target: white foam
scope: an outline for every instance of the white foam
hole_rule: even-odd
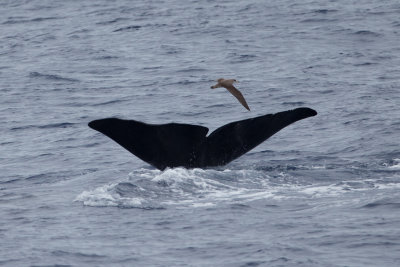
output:
[[[317,165],[313,166],[315,165],[311,166],[311,169],[326,169],[326,166],[324,165],[317,166],[319,165]]]
[[[161,207],[172,205],[176,206],[207,207],[223,202],[236,203],[243,203],[263,199],[268,199],[276,201],[282,201],[287,199],[336,197],[351,193],[374,189],[381,189],[400,188],[400,183],[385,183],[377,179],[342,181],[336,184],[301,184],[287,172],[275,173],[274,177],[270,177],[268,172],[256,170],[213,170],[174,168],[163,171],[144,169],[136,170],[130,173],[126,181],[104,185],[92,190],[85,191],[76,197],[75,201],[81,201],[84,205],[95,206],[114,206],[146,208],[156,206]],[[124,187],[125,183],[133,184],[131,191],[129,187]],[[400,159],[396,160],[400,166]],[[325,168],[317,166],[316,169]]]
[[[214,206],[217,204],[209,202],[201,203],[201,202],[199,203],[194,203],[193,202],[192,207],[209,207]]]
[[[140,207],[142,204],[142,199],[138,198],[126,198],[115,195],[112,192],[113,188],[118,184],[107,184],[92,190],[85,191],[80,194],[76,197],[74,201],[83,202],[84,205],[96,207],[113,206],[136,207]]]
[[[74,201],[80,201],[84,203],[84,205],[95,206],[116,206],[116,203],[114,197],[109,193],[109,189],[114,185],[105,185],[100,187],[93,190],[90,190],[82,192],[81,194],[76,197]]]
[[[298,188],[298,192],[308,195],[310,195],[313,197],[315,197],[336,196],[343,193],[346,189],[342,186],[338,186],[333,184],[329,185],[313,186],[311,186],[300,188]]]
[[[388,183],[386,184],[378,184],[374,186],[377,189],[399,189],[400,187],[400,183]]]
[[[399,169],[400,171],[400,159],[396,159],[398,158],[394,159],[393,158],[394,164],[394,165],[387,167],[391,169],[397,169],[395,170]]]

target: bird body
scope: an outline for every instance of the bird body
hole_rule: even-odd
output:
[[[233,79],[225,79],[221,78],[217,80],[217,84],[213,86],[211,86],[211,90],[212,89],[223,87],[227,89],[233,96],[237,98],[240,103],[248,110],[250,111],[250,109],[245,99],[242,94],[238,89],[233,86],[233,83],[238,82],[237,80]]]

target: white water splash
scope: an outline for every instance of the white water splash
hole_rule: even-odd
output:
[[[275,177],[271,177],[268,172],[253,170],[212,170],[176,168],[163,171],[156,170],[140,169],[131,172],[126,180],[116,183],[104,185],[95,189],[82,192],[75,200],[89,206],[107,206],[141,208],[157,208],[171,206],[207,207],[223,203],[245,203],[262,199],[268,199],[272,201],[283,201],[289,199],[309,199],[344,196],[351,193],[364,191],[373,188],[378,190],[399,187],[397,183],[388,184],[384,181],[377,179],[370,179],[355,181],[344,181],[333,184],[302,184],[289,174],[280,172]]]

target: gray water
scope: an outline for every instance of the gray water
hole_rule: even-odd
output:
[[[329,1],[104,1],[25,1],[0,1],[0,264],[7,266],[400,266],[400,4],[397,0]],[[150,123],[180,122],[206,126],[212,131],[229,122],[295,108],[303,106],[318,110],[318,115],[298,122],[284,129],[256,148],[228,165],[218,168],[189,170],[182,168],[159,171],[132,155],[108,138],[89,128],[86,124],[91,120],[109,117],[138,120]],[[225,89],[209,90],[219,77],[235,78],[251,109],[247,112]]]

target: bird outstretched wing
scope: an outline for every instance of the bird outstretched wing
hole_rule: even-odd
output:
[[[233,95],[233,96],[237,98],[240,103],[248,110],[250,111],[250,109],[244,97],[241,92],[232,85],[230,85],[225,88]]]

